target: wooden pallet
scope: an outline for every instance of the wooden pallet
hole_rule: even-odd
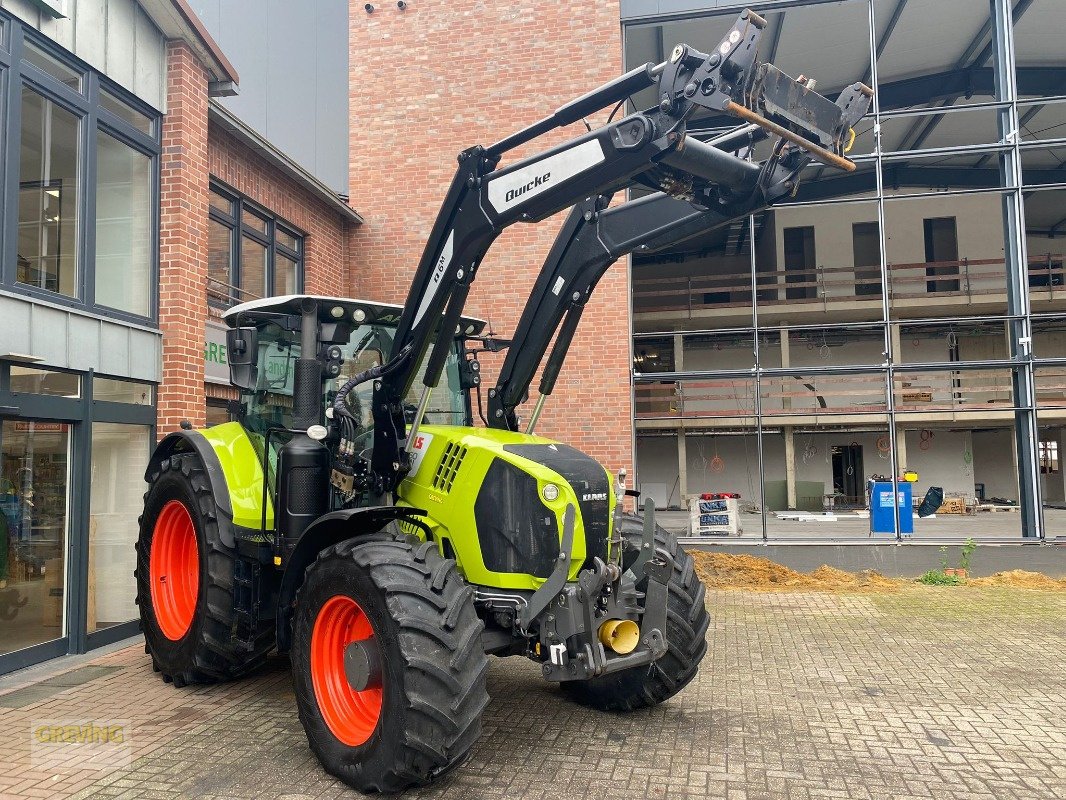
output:
[[[1006,506],[991,504],[979,504],[973,509],[977,512],[995,513],[1002,512],[1013,512],[1020,513],[1020,506]]]

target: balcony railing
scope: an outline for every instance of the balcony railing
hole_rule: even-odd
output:
[[[885,373],[875,374],[819,374],[765,375],[759,380],[759,407],[763,416],[804,416],[882,414],[887,412]],[[893,400],[896,412],[971,412],[1010,409],[1014,407],[1010,369],[1004,368],[940,371],[898,371],[894,373]],[[638,383],[635,388],[636,419],[687,418],[750,418],[756,415],[754,380],[713,379]],[[1047,394],[1066,387],[1066,368],[1042,374],[1037,391]]]
[[[260,298],[261,296],[235,286],[212,277],[208,277],[206,283],[206,296],[210,307],[220,310],[224,310],[243,302]]]
[[[775,305],[819,303],[827,309],[830,304],[868,300],[881,302],[882,286],[879,267],[828,267],[820,266],[814,269],[758,271],[755,276],[756,299],[760,304]],[[971,300],[977,297],[1004,294],[1006,290],[1005,263],[1003,259],[963,259],[952,261],[888,264],[889,298],[891,302],[948,297],[965,297]],[[752,285],[750,276],[734,273],[727,275],[639,278],[633,280],[635,313],[691,311],[751,307]],[[1031,256],[1028,265],[1028,284],[1031,290],[1045,291],[1050,299],[1066,299],[1066,271],[1063,255]]]

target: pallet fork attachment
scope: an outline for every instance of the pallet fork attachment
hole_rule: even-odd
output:
[[[710,230],[742,220],[750,214],[763,210],[797,191],[800,172],[818,156],[810,142],[796,146],[793,134],[779,135],[771,150],[774,154],[762,164],[738,160],[734,183],[706,188],[690,201],[660,192],[611,207],[611,194],[600,194],[575,204],[551,248],[521,315],[495,386],[488,391],[488,426],[519,431],[517,407],[528,399],[530,386],[554,336],[554,344],[542,369],[537,401],[525,431],[532,434],[547,397],[551,395],[585,307],[598,282],[617,259],[632,252],[653,253]],[[759,123],[743,126],[699,146],[714,152],[714,159],[736,158],[729,151],[748,148],[782,126],[760,117]],[[833,107],[839,110],[841,132],[851,129],[869,108],[871,91],[861,84],[854,84],[841,93]],[[842,132],[839,145],[846,147]],[[689,145],[698,141],[688,136]]]

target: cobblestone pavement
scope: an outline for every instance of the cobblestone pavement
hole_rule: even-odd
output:
[[[528,663],[512,659],[493,662],[483,736],[468,762],[450,777],[407,797],[476,799],[481,798],[908,798],[913,797],[1066,798],[1066,595],[1015,590],[914,588],[891,594],[841,595],[806,593],[715,592],[707,597],[712,610],[711,649],[698,677],[682,694],[657,708],[624,716],[597,713],[568,704]],[[310,754],[296,717],[287,663],[278,658],[255,677],[227,685],[178,689],[163,683],[138,645],[93,660],[98,676],[74,687],[77,670],[65,681],[0,695],[0,797],[240,798],[244,797],[323,798],[358,796],[323,773]],[[109,751],[110,769],[82,771],[77,745],[33,743],[43,723],[122,725],[122,745]]]

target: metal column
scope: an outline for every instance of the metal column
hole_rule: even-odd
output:
[[[1008,189],[1003,195],[1004,248],[1007,286],[1007,312],[1013,317],[1009,323],[1009,355],[1016,364],[1012,371],[1015,412],[1015,430],[1022,536],[1028,539],[1042,539],[1044,535],[1037,458],[1037,432],[1027,267],[1027,255],[1023,201],[1020,192],[1022,176],[1014,49],[1012,3],[1008,0],[990,0],[993,34],[993,56],[996,100],[1010,105],[998,110],[998,131],[1002,142],[1013,146],[999,155],[1001,184]]]

